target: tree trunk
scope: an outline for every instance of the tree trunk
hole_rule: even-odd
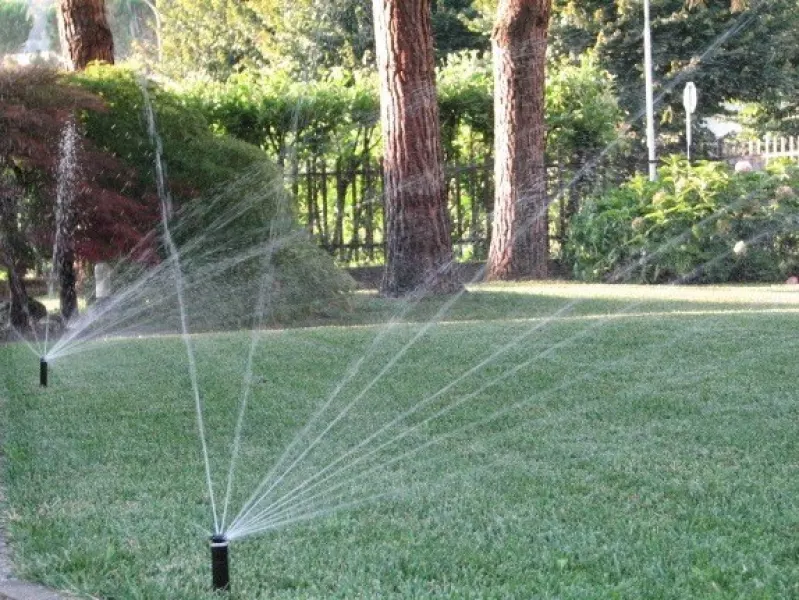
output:
[[[13,179],[13,175],[0,171],[0,262],[5,266],[8,277],[9,287],[11,297],[10,322],[18,331],[25,331],[33,324],[29,312],[29,299],[22,275],[24,271],[19,263],[24,250],[24,244],[18,224],[19,201],[22,196],[23,190]]]
[[[114,50],[112,33],[107,20],[105,4],[105,0],[60,0],[59,21],[59,28],[67,55],[70,68],[74,70],[83,70],[91,61],[102,61],[114,64]]]
[[[8,276],[11,301],[9,320],[10,324],[19,332],[26,332],[32,325],[32,320],[29,309],[30,300],[22,277],[19,269],[15,267],[8,267],[6,271]]]
[[[59,245],[56,254],[55,267],[58,273],[60,309],[63,318],[65,322],[70,319],[78,313],[78,305],[76,287],[75,260],[74,250],[72,247],[72,235],[68,235],[68,245]]]
[[[435,79],[430,0],[373,0],[377,60],[380,80],[381,118],[384,141],[384,158],[386,233],[386,264],[380,293],[391,298],[418,293],[451,293],[461,288],[454,278],[452,259],[452,247],[444,184],[443,151],[441,144]]]
[[[505,280],[527,278],[538,279],[547,277],[549,256],[545,154],[545,102],[544,97],[547,33],[551,0],[501,0],[492,39],[494,61],[495,101],[495,198],[493,228],[489,257],[488,278]]]

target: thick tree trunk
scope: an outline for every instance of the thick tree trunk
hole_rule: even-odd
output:
[[[29,299],[22,275],[23,270],[20,268],[19,261],[23,245],[18,227],[18,208],[22,190],[7,175],[0,180],[0,262],[5,266],[8,277],[11,298],[10,317],[10,323],[19,331],[25,331],[33,324],[29,312]]]
[[[461,288],[454,278],[452,260],[452,247],[444,184],[443,153],[441,144],[436,91],[430,5],[430,0],[373,0],[377,59],[381,89],[381,117],[384,140],[384,158],[386,229],[386,266],[381,287],[382,295],[394,297],[418,293],[451,293]]]
[[[495,199],[493,227],[487,277],[492,279],[546,278],[549,255],[545,155],[545,107],[544,94],[547,36],[551,0],[501,0],[492,39],[494,60],[495,100]]]
[[[32,325],[31,315],[29,313],[29,306],[30,300],[22,277],[17,268],[7,268],[7,273],[9,281],[9,288],[11,296],[11,302],[9,320],[11,325],[18,331],[23,332],[28,330]]]
[[[70,67],[74,70],[83,70],[91,61],[102,61],[114,64],[114,49],[112,33],[108,23],[106,13],[105,0],[60,0],[59,21],[59,26]]]
[[[78,313],[78,305],[76,289],[75,260],[74,251],[70,243],[69,247],[59,247],[56,253],[56,263],[55,267],[58,273],[60,309],[64,321],[67,321]],[[70,234],[69,242],[73,241]]]

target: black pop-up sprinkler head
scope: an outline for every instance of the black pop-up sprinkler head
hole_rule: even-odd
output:
[[[48,383],[48,365],[47,361],[45,357],[40,357],[40,368],[39,372],[40,376],[40,387],[47,387]]]
[[[228,553],[229,541],[222,535],[218,534],[211,537],[210,545],[211,549],[213,590],[216,591],[229,591],[230,587],[229,574],[229,562]]]

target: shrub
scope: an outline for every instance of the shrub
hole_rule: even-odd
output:
[[[147,81],[147,89],[153,105],[175,210],[171,229],[180,252],[196,326],[206,328],[251,325],[262,273],[271,280],[267,314],[273,318],[290,319],[344,307],[353,280],[334,267],[331,259],[313,245],[298,226],[279,172],[260,149],[237,139],[213,133],[204,116],[178,95]],[[147,131],[142,84],[131,71],[110,66],[93,66],[81,74],[73,75],[71,81],[103,98],[107,111],[84,111],[83,121],[87,136],[96,145],[122,159],[139,174],[140,193],[155,199],[155,166],[154,145]],[[304,256],[304,261],[284,260],[285,255]],[[161,253],[165,257],[169,250],[162,248]]]
[[[655,283],[676,281],[707,283],[757,281],[776,281],[799,271],[799,236],[796,232],[799,219],[799,167],[776,163],[765,173],[735,173],[724,163],[702,162],[692,166],[681,158],[671,157],[658,169],[658,181],[650,182],[640,174],[607,194],[587,202],[572,221],[565,251],[575,277],[582,280]]]

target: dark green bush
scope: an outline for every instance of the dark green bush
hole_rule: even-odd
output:
[[[331,258],[318,249],[298,226],[279,172],[260,149],[237,139],[213,133],[204,116],[179,95],[147,81],[148,95],[153,104],[175,211],[171,229],[179,248],[195,324],[201,328],[250,326],[263,274],[269,282],[267,320],[296,318],[343,308],[353,280],[335,268]],[[142,82],[130,70],[96,65],[71,80],[105,99],[107,111],[88,111],[82,116],[86,134],[95,144],[121,158],[139,174],[138,193],[156,202],[154,145],[148,133]],[[303,261],[285,260],[284,256],[303,256]]]
[[[702,162],[692,166],[682,159],[672,156],[658,169],[658,180],[652,183],[640,174],[608,194],[586,203],[572,221],[565,252],[576,278],[591,281],[636,282],[696,282],[701,283],[775,281],[799,272],[799,168],[786,164],[773,164],[767,172],[735,173],[724,163]]]

